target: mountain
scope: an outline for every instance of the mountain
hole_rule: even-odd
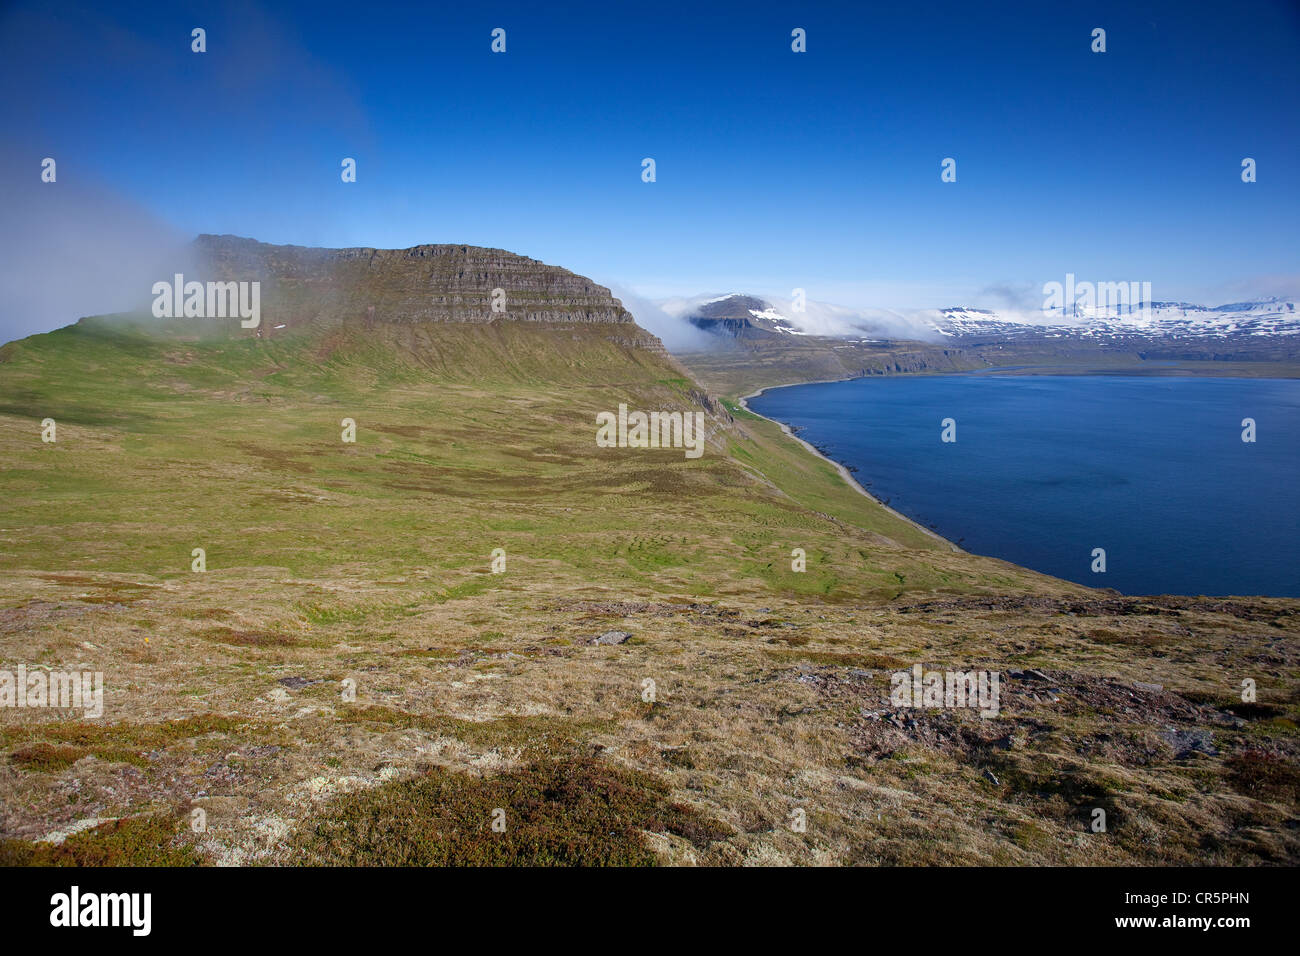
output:
[[[993,311],[965,308],[942,309],[934,323],[937,333],[955,339],[988,340],[1030,335],[1098,340],[1177,339],[1236,339],[1244,337],[1300,336],[1300,314],[1293,299],[1268,298],[1259,300],[1211,307],[1184,303],[1158,302],[1145,303],[1132,310],[1106,309],[1081,310],[1076,314],[1058,310],[1021,317],[1004,315]]]
[[[695,327],[714,334],[746,339],[759,338],[777,335],[806,335],[787,318],[777,311],[770,303],[752,296],[734,294],[706,301],[691,309],[685,316],[686,320]]]
[[[233,236],[200,235],[193,247],[201,277],[221,281],[258,281],[263,283],[263,298],[274,312],[275,321],[263,326],[263,336],[309,323],[317,326],[361,322],[369,324],[488,323],[497,320],[609,326],[613,341],[662,352],[660,341],[637,326],[633,317],[608,289],[567,270],[502,250],[460,245],[423,245],[401,250],[365,248],[326,249],[267,244]],[[493,311],[494,290],[501,290],[499,311]]]
[[[677,352],[684,365],[712,392],[735,398],[759,388],[801,382],[843,379],[878,374],[962,371],[982,364],[977,356],[942,342],[933,325],[916,316],[879,310],[864,312],[818,302],[786,303],[776,303],[751,295],[731,294],[661,302],[662,310],[711,334],[708,346]]]
[[[965,308],[944,309],[934,323],[936,331],[950,344],[998,364],[1020,364],[1025,360],[1043,364],[1115,361],[1217,363],[1222,371],[1227,363],[1249,363],[1246,368],[1274,374],[1294,374],[1281,367],[1300,362],[1300,314],[1293,299],[1269,298],[1211,307],[1183,303],[1151,302],[1132,310],[1095,309],[1022,316]],[[1008,354],[1022,356],[1014,362],[1004,360]]]
[[[1023,336],[1076,338],[1081,340],[1198,339],[1286,336],[1300,335],[1300,319],[1295,300],[1275,297],[1212,307],[1160,301],[1125,307],[1016,313],[966,307],[911,311],[907,313],[852,309],[820,303],[805,303],[802,310],[746,294],[732,294],[708,299],[670,300],[660,305],[696,327],[723,337],[749,339],[780,335],[812,335],[856,341],[869,337],[937,341],[937,337],[981,343]]]
[[[103,674],[103,714],[0,706],[0,864],[619,864],[1248,863],[1295,861],[1300,838],[1286,823],[1292,801],[1297,601],[1118,596],[961,551],[857,491],[836,467],[725,395],[717,400],[593,281],[519,255],[471,246],[318,250],[204,236],[187,270],[209,282],[262,282],[260,322],[134,313],[93,317],[0,347],[0,497],[0,700],[15,668]],[[934,712],[891,704],[891,676],[919,667],[1000,672],[1006,709],[994,720],[963,709]],[[602,446],[596,418],[621,409],[702,416],[705,451]],[[1261,678],[1261,703],[1244,708],[1223,668]],[[815,339],[775,331],[781,320],[721,310],[784,343]],[[1100,806],[1113,824],[1103,837],[1085,826]],[[794,808],[808,809],[805,834],[787,826]]]
[[[879,374],[968,371],[1011,366],[1061,370],[1126,371],[1186,371],[1207,374],[1294,376],[1300,373],[1300,319],[1294,299],[1270,298],[1211,307],[1155,301],[1146,308],[1079,310],[1079,314],[1001,312],[967,307],[901,312],[851,309],[808,302],[802,311],[750,295],[735,294],[708,299],[676,300],[663,306],[698,328],[712,333],[712,346],[683,352],[679,356],[707,386],[721,393],[738,395],[765,386]]]
[[[810,300],[773,301],[746,294],[734,293],[729,295],[670,299],[657,303],[664,312],[721,338],[760,339],[771,335],[788,336],[812,335],[848,338],[866,336],[915,339],[935,336],[933,328],[920,312],[906,313],[882,309],[856,309]]]

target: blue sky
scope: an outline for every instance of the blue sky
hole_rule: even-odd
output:
[[[930,307],[962,303],[995,307],[1070,273],[1099,281],[1151,281],[1155,298],[1225,301],[1252,293],[1299,293],[1300,121],[1300,9],[1293,1],[1061,3],[998,4],[748,3],[460,4],[308,3],[9,5],[0,16],[4,206],[22,275],[0,276],[0,295],[31,301],[17,286],[41,274],[30,261],[42,248],[96,257],[99,272],[114,272],[114,257],[152,229],[182,235],[224,231],[272,242],[393,247],[444,241],[505,247],[650,297],[740,290],[783,295],[802,286],[810,298],[858,306]],[[42,157],[58,159],[58,184],[38,183]],[[207,53],[190,53],[190,29],[207,29]],[[790,52],[792,28],[807,29],[808,53]],[[340,182],[341,158],[357,159],[357,183]],[[507,29],[507,53],[489,52],[493,27]],[[957,183],[940,182],[942,158],[957,159]],[[1241,183],[1240,162],[1255,158],[1259,182]],[[1092,28],[1106,28],[1107,52],[1090,52]],[[641,182],[642,158],[657,160],[657,183]]]

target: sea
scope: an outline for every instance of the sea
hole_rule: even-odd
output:
[[[1089,586],[1113,588],[1127,594],[1300,596],[1300,380],[1160,376],[981,374],[877,377],[770,389],[748,401],[754,411],[787,424],[826,456],[847,466],[872,495],[963,548]]]

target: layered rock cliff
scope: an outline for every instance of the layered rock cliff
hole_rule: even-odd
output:
[[[372,322],[389,323],[522,321],[566,325],[575,323],[616,325],[611,334],[622,343],[662,351],[660,340],[640,327],[610,290],[572,272],[506,251],[465,245],[422,245],[400,250],[365,248],[330,249],[268,244],[245,238],[204,234],[195,241],[196,261],[204,279],[262,282],[263,312],[275,323],[291,327],[306,322]],[[494,291],[500,305],[494,312]]]

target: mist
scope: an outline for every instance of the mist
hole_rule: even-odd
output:
[[[28,150],[19,155],[9,148],[0,157],[0,202],[5,210],[6,227],[0,235],[0,339],[6,342],[69,325],[84,316],[150,308],[152,284],[185,267],[190,238],[106,187],[79,180],[74,171],[56,167],[56,182],[41,181],[42,152]]]
[[[753,294],[772,308],[790,325],[807,334],[835,338],[859,338],[866,337],[934,341],[943,340],[932,323],[939,318],[938,310],[926,309],[903,310],[879,308],[858,308],[805,299],[802,310],[795,311],[793,299]],[[704,304],[736,293],[712,293],[689,297],[674,297],[647,304],[680,326],[697,333],[693,341],[696,348],[716,348],[725,343],[724,339],[700,332],[687,320]]]
[[[632,292],[623,286],[611,285],[611,291],[634,317],[639,325],[659,337],[670,352],[701,350],[717,347],[718,339],[690,324],[684,317],[672,315],[659,305]]]

